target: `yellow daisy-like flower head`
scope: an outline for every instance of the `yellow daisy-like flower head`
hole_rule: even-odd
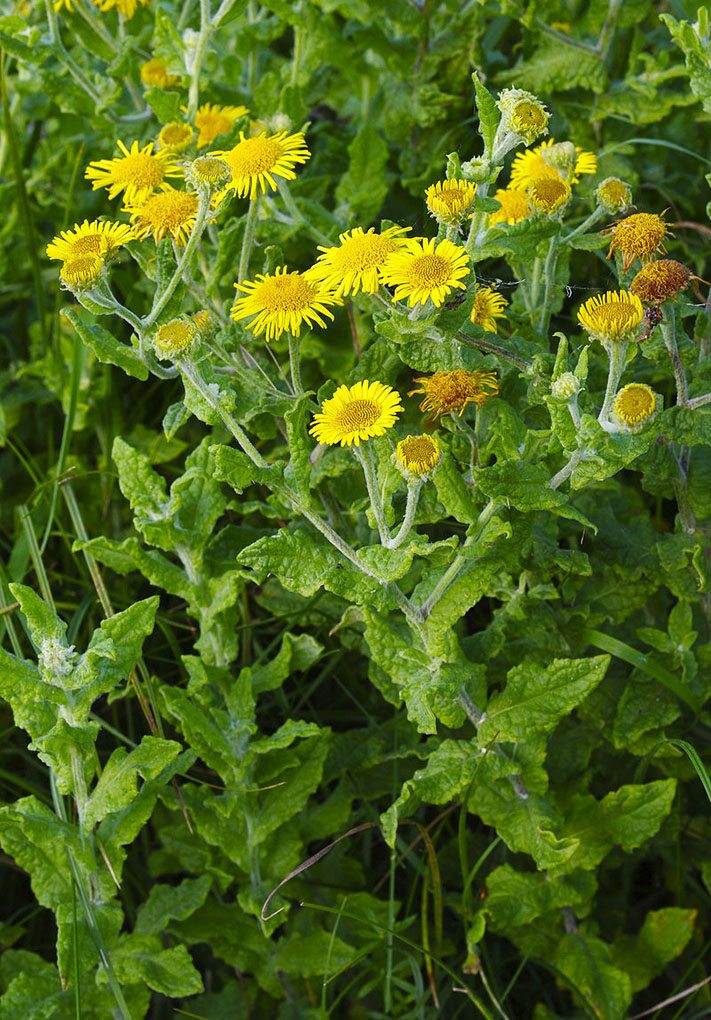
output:
[[[610,291],[602,295],[597,295],[589,299],[580,308],[577,315],[579,321],[583,327],[592,337],[600,340],[604,345],[616,342],[626,342],[633,336],[642,320],[644,314],[642,304],[638,296],[627,291],[614,292]]]
[[[289,135],[284,131],[269,137],[265,133],[257,137],[246,138],[240,131],[240,141],[231,150],[217,150],[211,154],[225,160],[230,166],[232,178],[225,188],[234,190],[239,198],[248,196],[252,200],[257,197],[258,189],[264,194],[268,185],[275,191],[277,186],[276,176],[289,180],[295,179],[296,175],[293,168],[298,163],[304,163],[311,157],[302,132]]]
[[[189,124],[180,122],[170,122],[162,127],[158,135],[158,149],[174,153],[180,153],[189,148],[192,142],[194,134],[193,128]]]
[[[397,236],[411,229],[394,226],[378,234],[372,227],[366,233],[360,226],[339,235],[339,245],[331,247],[319,246],[320,255],[317,262],[303,274],[308,280],[320,283],[327,289],[333,289],[335,297],[341,297],[361,291],[367,294],[374,294],[380,287],[380,271],[389,257],[403,246],[404,239]]]
[[[140,67],[140,77],[144,84],[148,87],[168,88],[172,85],[179,84],[181,80],[179,75],[169,74],[164,64],[159,60],[155,58],[142,63]]]
[[[569,142],[555,143],[554,139],[547,139],[536,147],[517,154],[513,160],[510,177],[510,187],[525,189],[537,179],[547,176],[561,175],[572,184],[576,183],[582,174],[594,174],[597,169],[597,158],[594,153],[585,151]]]
[[[618,221],[606,229],[611,238],[610,247],[607,258],[611,257],[614,252],[619,252],[623,260],[623,271],[626,272],[630,265],[638,258],[645,264],[649,263],[657,250],[665,252],[664,240],[669,231],[662,214],[637,213]]]
[[[135,15],[138,4],[146,7],[150,7],[150,0],[93,0],[93,3],[103,12],[109,11],[115,7],[128,21]]]
[[[90,251],[83,254],[73,256],[63,264],[60,273],[61,278],[65,285],[74,291],[94,288],[99,279],[103,265],[103,259]]]
[[[248,326],[256,335],[265,332],[267,341],[278,338],[285,330],[296,336],[300,336],[301,324],[305,321],[310,328],[314,322],[323,328],[327,325],[322,316],[334,319],[327,306],[342,305],[341,300],[329,290],[322,288],[298,272],[288,272],[286,267],[277,267],[274,274],[258,274],[254,282],[246,281],[234,286],[245,293],[245,297],[238,297],[229,315],[235,322],[250,316],[256,316]]]
[[[632,192],[630,187],[627,183],[616,177],[608,177],[599,184],[595,192],[596,202],[608,214],[626,212],[632,203]]]
[[[165,178],[181,176],[182,172],[169,152],[163,149],[153,154],[153,142],[140,149],[138,141],[133,142],[130,150],[119,140],[118,146],[123,155],[115,159],[95,161],[89,164],[85,172],[86,179],[91,180],[93,190],[104,187],[108,189],[111,200],[123,191],[126,205],[142,202],[155,191],[170,188]]]
[[[394,424],[403,408],[400,403],[400,394],[391,387],[380,382],[363,380],[350,387],[342,384],[330,399],[324,400],[320,413],[315,414],[309,432],[320,443],[345,446],[356,445],[370,438],[381,435]]]
[[[190,353],[198,337],[198,331],[194,322],[184,318],[176,318],[160,326],[152,338],[153,346],[159,358],[176,360]]]
[[[497,104],[502,114],[502,130],[514,133],[529,145],[539,137],[547,133],[547,122],[550,116],[543,105],[533,94],[519,89],[507,89],[499,93]]]
[[[470,315],[471,322],[493,333],[498,333],[496,318],[506,318],[503,310],[508,304],[506,298],[491,288],[477,286],[474,301]]]
[[[195,223],[199,204],[198,194],[194,192],[186,192],[170,189],[150,196],[142,202],[125,208],[131,213],[131,219],[136,237],[143,241],[148,235],[152,235],[156,243],[169,233],[178,245],[186,244]]]
[[[93,254],[102,259],[112,256],[122,245],[133,238],[133,231],[129,225],[113,222],[90,221],[86,220],[81,224],[76,224],[72,230],[62,232],[50,242],[46,249],[46,253],[49,258],[67,262],[86,253]]]
[[[238,119],[249,112],[248,108],[242,105],[234,106],[225,106],[207,103],[200,106],[195,115],[195,126],[198,130],[198,147],[203,147],[211,144],[216,137],[229,131]]]
[[[568,203],[572,194],[570,185],[558,175],[554,177],[543,177],[531,183],[527,190],[528,203],[534,213],[547,216],[561,215]]]
[[[461,416],[468,403],[474,403],[481,406],[487,398],[496,395],[499,390],[496,372],[474,371],[458,369],[445,372],[437,372],[427,377],[418,377],[413,380],[421,386],[408,392],[408,397],[416,394],[424,394],[424,399],[420,405],[420,410],[426,412],[432,420],[455,411]]]
[[[655,418],[661,401],[657,394],[648,385],[636,383],[631,383],[622,388],[616,395],[614,403],[614,416],[619,424],[627,431],[635,432],[640,431]]]
[[[443,181],[439,181],[427,188],[425,193],[427,206],[430,213],[439,223],[448,226],[456,226],[461,223],[470,209],[476,193],[476,185],[468,181],[462,180],[450,179]]]
[[[435,238],[427,239],[404,239],[401,249],[390,256],[381,271],[382,282],[395,287],[394,296],[396,300],[406,297],[411,308],[417,303],[425,304],[430,298],[435,306],[440,306],[453,288],[464,290],[466,286],[460,281],[470,273],[469,255],[464,247],[456,245],[447,239],[437,243]]]
[[[693,275],[687,267],[675,260],[669,259],[664,259],[651,262],[647,265],[642,267],[632,280],[629,290],[638,296],[643,303],[657,305],[668,299],[673,299],[683,290],[687,287]]]
[[[501,209],[489,214],[489,226],[492,227],[500,223],[515,224],[530,216],[532,212],[526,191],[518,188],[497,189],[493,197],[501,203]]]
[[[396,462],[408,480],[419,479],[423,480],[431,476],[440,464],[441,458],[441,450],[437,438],[428,434],[417,436],[410,435],[397,444],[395,455]]]

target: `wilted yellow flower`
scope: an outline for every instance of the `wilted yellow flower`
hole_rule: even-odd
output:
[[[456,226],[462,221],[473,203],[476,191],[476,185],[464,180],[451,179],[443,181],[439,181],[427,188],[425,193],[428,209],[438,222],[450,226]]]
[[[551,216],[562,212],[571,198],[571,189],[569,184],[559,176],[553,177],[544,177],[532,182],[527,189],[527,196],[529,205],[534,213]]]
[[[331,445],[359,445],[361,441],[381,435],[394,424],[403,408],[400,403],[400,394],[391,387],[380,382],[363,380],[350,387],[341,384],[332,397],[323,402],[321,412],[314,415],[313,423],[308,431],[320,443]]]
[[[530,216],[532,211],[529,205],[526,191],[517,188],[497,189],[493,197],[501,203],[501,208],[489,214],[489,226],[492,227],[499,223],[515,224]]]
[[[172,122],[163,126],[158,135],[158,145],[159,149],[175,153],[179,153],[185,151],[191,144],[194,134],[193,129],[188,123]]]
[[[508,304],[506,298],[491,288],[477,286],[474,301],[470,315],[471,322],[491,332],[498,333],[496,318],[506,318],[503,310]]]
[[[400,249],[404,243],[404,239],[396,236],[410,229],[394,226],[378,234],[372,227],[365,233],[360,226],[339,235],[339,245],[330,247],[319,246],[318,250],[322,252],[317,261],[304,275],[309,280],[320,283],[327,289],[333,289],[335,297],[357,294],[361,290],[367,294],[374,294],[380,286],[380,271],[389,256]]]
[[[130,225],[112,222],[89,221],[85,219],[82,224],[76,224],[72,230],[62,232],[50,242],[46,249],[47,257],[67,262],[83,254],[91,253],[102,259],[114,253],[124,244],[133,238],[133,231]]]
[[[627,291],[614,292],[610,291],[602,295],[596,295],[584,303],[577,313],[578,320],[589,334],[604,343],[626,341],[630,339],[639,325],[644,314],[642,304],[638,296]]]
[[[130,214],[136,237],[143,241],[150,233],[156,242],[170,233],[177,244],[185,245],[194,226],[198,210],[199,198],[195,192],[185,192],[172,189],[150,195],[145,201],[126,207]]]
[[[234,286],[245,293],[245,297],[238,297],[229,315],[235,322],[250,316],[256,316],[248,326],[256,335],[265,332],[267,341],[278,338],[287,329],[293,336],[299,336],[303,321],[310,326],[315,322],[324,329],[327,325],[322,316],[333,319],[333,315],[327,307],[343,303],[333,293],[306,279],[303,273],[287,271],[287,267],[277,267],[274,274],[258,274],[254,282],[246,281]]]
[[[499,391],[496,372],[457,370],[444,372],[435,372],[432,376],[414,378],[413,382],[420,383],[419,387],[408,392],[408,397],[419,393],[424,394],[424,399],[420,405],[420,410],[426,412],[432,420],[455,411],[461,416],[468,403],[474,403],[481,406],[488,397],[496,395]]]
[[[231,150],[216,150],[210,154],[225,160],[231,168],[232,178],[226,186],[226,190],[232,189],[240,197],[249,196],[250,200],[257,198],[258,188],[264,195],[268,185],[275,191],[278,185],[275,176],[290,180],[295,178],[294,166],[298,163],[304,163],[311,157],[302,132],[288,136],[285,131],[272,136],[261,135],[254,138],[246,138],[240,131],[240,141]]]
[[[668,298],[673,298],[681,291],[687,287],[693,275],[687,267],[675,260],[669,259],[664,259],[651,262],[647,265],[642,267],[633,279],[629,287],[630,291],[638,295],[641,301],[646,304],[659,304]]]
[[[117,144],[123,154],[120,158],[94,161],[90,163],[85,172],[85,177],[92,182],[93,190],[104,187],[108,189],[110,200],[123,191],[125,204],[141,202],[156,190],[164,190],[170,187],[165,178],[181,176],[182,172],[171,154],[164,150],[153,153],[153,143],[149,143],[140,149],[138,140],[133,142],[130,150],[119,140]]]
[[[160,60],[153,58],[140,65],[140,75],[141,79],[146,86],[151,87],[167,88],[172,85],[179,84],[181,80],[180,76],[168,73],[166,67]]]
[[[411,307],[418,303],[424,304],[430,298],[435,306],[441,305],[453,288],[466,289],[461,279],[470,273],[469,256],[465,248],[445,239],[437,243],[435,238],[427,239],[403,239],[401,249],[390,256],[381,271],[382,283],[396,287],[394,294],[396,301],[406,296]]]
[[[212,143],[216,137],[230,131],[236,121],[249,112],[248,108],[242,105],[234,106],[224,106],[208,103],[200,106],[195,115],[195,126],[198,130],[198,147],[203,147]]]
[[[617,250],[623,258],[623,272],[639,257],[643,264],[650,262],[656,250],[666,251],[663,242],[668,230],[662,214],[637,213],[618,221],[606,229],[611,237],[610,247],[607,258],[611,257]]]
[[[197,328],[192,321],[182,318],[176,318],[160,326],[153,337],[153,345],[158,357],[176,359],[189,353],[198,337]]]
[[[441,459],[441,452],[437,437],[427,434],[423,434],[419,436],[408,436],[397,444],[395,457],[409,475],[421,477],[429,475],[437,468]]]

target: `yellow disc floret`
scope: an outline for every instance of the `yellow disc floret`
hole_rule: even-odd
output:
[[[532,182],[527,189],[527,196],[529,205],[534,213],[551,216],[563,212],[571,196],[571,189],[568,183],[556,174],[556,177],[543,177]]]
[[[456,226],[463,220],[473,203],[476,191],[476,184],[463,180],[452,179],[443,181],[439,181],[427,188],[425,193],[427,206],[431,214],[438,222],[447,226]]]
[[[498,333],[496,318],[506,318],[503,310],[508,304],[506,298],[491,288],[477,286],[474,301],[470,315],[470,321],[493,333]]]
[[[299,336],[303,321],[310,326],[315,322],[324,329],[327,325],[322,316],[334,317],[327,306],[343,303],[330,291],[322,288],[298,272],[288,272],[286,267],[277,267],[274,274],[258,274],[254,282],[247,281],[234,285],[237,289],[243,291],[246,296],[237,298],[229,316],[236,321],[251,316],[256,316],[248,326],[256,335],[265,332],[267,341],[278,338],[287,329],[293,336]]]
[[[614,412],[619,422],[623,424],[632,430],[644,426],[656,415],[657,407],[657,396],[651,388],[645,384],[631,383],[622,388],[616,395],[614,403]]]
[[[441,305],[453,288],[466,289],[461,279],[470,273],[469,256],[465,248],[457,245],[448,240],[442,240],[438,245],[435,238],[421,240],[405,239],[400,250],[389,257],[381,272],[381,278],[384,283],[395,287],[394,296],[396,300],[406,297],[411,308],[418,303],[425,304],[430,298],[435,306]]]
[[[502,115],[502,124],[503,130],[517,134],[523,142],[530,145],[540,136],[547,133],[547,123],[550,115],[534,94],[518,89],[508,89],[500,92],[497,103]]]
[[[498,380],[495,372],[475,371],[457,369],[445,372],[437,372],[427,377],[418,377],[413,380],[421,386],[408,392],[408,397],[416,394],[424,394],[424,399],[420,405],[420,409],[428,414],[432,420],[457,410],[460,417],[469,402],[481,406],[487,398],[498,394]]]
[[[198,332],[194,322],[181,318],[176,318],[160,326],[153,337],[153,346],[159,357],[174,360],[189,353],[198,337]]]
[[[641,301],[637,295],[626,291],[614,292],[610,291],[602,295],[595,296],[587,300],[579,310],[577,316],[580,323],[589,334],[603,342],[617,341],[622,342],[629,340],[635,332],[641,321],[644,313]]]
[[[83,254],[72,257],[63,264],[60,273],[62,281],[73,290],[89,289],[97,283],[103,266],[103,260],[94,253],[88,252]]]
[[[595,192],[598,204],[605,212],[610,213],[626,212],[632,202],[632,192],[630,187],[627,183],[616,177],[608,177],[599,184]]]
[[[175,153],[179,153],[185,151],[191,144],[194,134],[193,128],[189,124],[181,122],[171,122],[163,126],[158,135],[158,145],[159,149]]]
[[[324,401],[320,413],[315,414],[309,432],[320,444],[358,446],[360,442],[382,434],[394,424],[403,408],[400,403],[400,394],[391,387],[382,383],[363,380],[350,387],[343,385],[339,387],[331,398]]]
[[[259,190],[264,194],[267,190],[267,184],[274,191],[277,187],[276,177],[291,180],[295,178],[294,166],[298,163],[304,163],[311,157],[302,132],[290,135],[283,131],[270,137],[263,133],[259,137],[247,138],[240,131],[240,141],[230,150],[217,150],[211,154],[224,159],[231,168],[232,178],[225,188],[234,190],[239,197],[256,198]]]
[[[427,476],[433,472],[439,464],[441,459],[441,452],[437,437],[427,434],[416,436],[410,435],[397,444],[395,457],[407,474],[419,477]]]
[[[380,286],[380,271],[389,257],[403,246],[405,240],[397,236],[410,229],[394,226],[378,234],[372,227],[365,233],[360,226],[339,235],[339,245],[330,247],[318,246],[322,253],[315,264],[304,274],[307,279],[318,282],[328,289],[333,289],[336,297],[359,293],[360,289],[367,294],[374,294]]]

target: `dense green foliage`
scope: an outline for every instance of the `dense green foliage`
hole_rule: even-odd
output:
[[[711,1016],[711,783],[709,776],[711,625],[711,316],[705,295],[711,69],[709,11],[683,3],[360,0],[169,0],[102,11],[88,0],[20,5],[0,20],[2,75],[1,197],[0,534],[0,839],[5,900],[0,929],[0,1020],[349,1017],[622,1020],[674,997],[664,1017]],[[304,131],[311,157],[259,201],[233,195],[210,218],[205,188],[189,246],[132,238],[94,286],[65,288],[44,249],[60,231],[99,217],[129,223],[121,202],[83,178],[88,163],[116,158],[116,142],[150,144],[162,128],[207,102],[249,108],[213,146],[227,152],[252,132]],[[437,305],[393,300],[392,289],[351,295],[329,307],[334,322],[266,342],[230,312],[236,284],[282,267],[305,271],[346,230],[399,227],[459,246],[470,274]],[[630,287],[642,263],[626,261],[607,229],[619,216],[600,205],[599,183],[614,176],[631,187],[633,208],[668,223],[663,250],[693,274],[688,286],[606,349],[576,315],[591,296]],[[530,91],[550,111],[549,136],[597,156],[560,214],[528,216],[514,225],[489,222],[523,139],[506,130],[505,92]],[[376,379],[401,394],[401,419],[357,449],[317,445],[308,428],[340,385]],[[495,379],[490,394],[426,423],[416,380],[455,370]],[[425,208],[424,189],[446,177],[477,182],[470,220],[439,228]],[[408,485],[393,450],[419,432],[436,435],[443,459],[427,480]],[[211,323],[185,355],[161,359],[157,329],[207,308]],[[608,413],[620,382],[641,384],[657,399],[657,411],[631,427]],[[508,301],[504,317],[477,324],[472,317],[478,286],[495,287]],[[140,68],[155,57],[175,79],[147,85]]]

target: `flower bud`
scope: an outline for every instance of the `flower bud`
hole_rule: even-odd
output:
[[[571,400],[580,392],[581,386],[580,380],[571,372],[565,372],[551,383],[551,395],[557,399],[563,400],[567,402]]]

